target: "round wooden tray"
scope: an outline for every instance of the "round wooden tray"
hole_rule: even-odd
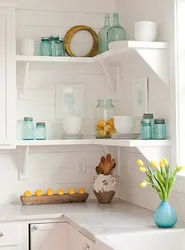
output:
[[[32,196],[30,197],[20,196],[21,201],[24,206],[33,205],[37,205],[54,204],[71,203],[85,202],[87,199],[89,195],[88,193],[83,193],[85,194],[76,194],[70,195],[68,194],[60,195],[46,196],[48,195],[38,196]]]

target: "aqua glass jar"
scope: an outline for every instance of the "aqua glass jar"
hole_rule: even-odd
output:
[[[114,122],[114,117],[116,114],[116,109],[112,102],[112,100],[105,100],[101,99],[103,100],[98,100],[98,105],[96,106],[95,115],[96,122],[95,131],[96,138],[100,139],[103,138],[111,138],[112,134],[115,133]]]
[[[48,37],[43,37],[41,38],[40,47],[40,56],[52,56],[52,52],[50,38]]]
[[[52,54],[52,56],[61,56],[61,43],[59,39],[59,36],[51,36],[50,38],[51,42]]]
[[[155,119],[154,122],[154,138],[157,140],[165,140],[166,138],[166,126],[165,119]]]
[[[46,130],[45,123],[43,122],[38,122],[36,123],[35,134],[35,139],[38,140],[45,140],[46,138]]]
[[[23,140],[34,140],[34,127],[33,118],[31,117],[24,117],[24,120],[22,126],[22,136]]]
[[[140,131],[140,139],[143,140],[151,140],[152,138],[152,127],[150,119],[143,119],[141,120]]]
[[[110,43],[116,41],[121,41],[126,39],[126,33],[123,27],[120,26],[119,21],[118,13],[114,13],[113,16],[113,26],[109,29],[108,34],[108,43]]]
[[[144,113],[143,115],[143,119],[150,119],[152,128],[152,140],[154,137],[154,115],[151,113]]]
[[[98,37],[99,41],[99,52],[100,54],[108,50],[108,31],[110,28],[110,15],[108,14],[105,15],[104,27],[100,29],[102,30],[99,31]]]
[[[58,40],[60,41],[61,45],[60,50],[61,48],[61,53],[60,51],[61,56],[65,56],[64,42],[63,39]]]

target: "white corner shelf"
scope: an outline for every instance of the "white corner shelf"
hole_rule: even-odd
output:
[[[54,57],[32,56],[25,56],[17,55],[16,58],[17,63],[24,63],[23,72],[23,78],[21,86],[18,86],[20,99],[25,99],[24,92],[25,84],[30,67],[30,63],[65,63],[88,64],[99,64],[104,72],[110,89],[114,93],[116,98],[119,99],[119,92],[121,69],[121,63],[125,60],[126,56],[132,57],[134,64],[134,57],[139,56],[155,73],[164,84],[169,85],[169,75],[168,44],[165,42],[151,42],[129,41],[124,41],[113,44],[113,48],[108,51],[96,56],[91,58],[83,57]]]

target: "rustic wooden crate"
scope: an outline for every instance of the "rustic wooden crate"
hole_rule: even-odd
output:
[[[32,196],[30,197],[20,196],[21,201],[24,206],[32,205],[36,205],[53,204],[71,203],[85,202],[87,199],[89,195],[88,193],[83,193],[85,194],[76,194],[70,195],[68,194],[60,195],[46,196],[48,195],[38,196]]]

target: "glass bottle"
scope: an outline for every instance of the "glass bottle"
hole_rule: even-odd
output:
[[[116,41],[121,41],[126,39],[126,33],[123,27],[120,26],[119,22],[118,13],[114,13],[113,16],[113,26],[109,29],[108,34],[108,43],[110,43]]]
[[[38,140],[45,140],[46,138],[46,131],[45,122],[38,122],[36,123],[35,134],[35,139]]]
[[[51,36],[51,42],[52,56],[61,56],[61,43],[59,39],[59,36]]]
[[[160,140],[165,140],[166,138],[166,126],[165,119],[155,119],[154,122],[154,137],[157,141],[157,139]]]
[[[151,140],[152,138],[152,127],[150,119],[143,119],[141,120],[140,131],[140,139],[143,140]]]
[[[110,15],[108,14],[105,15],[104,27],[100,30],[98,35],[99,39],[99,52],[100,54],[108,50],[108,31],[110,28]]]
[[[22,126],[22,136],[23,140],[34,140],[34,127],[33,118],[31,117],[24,117],[24,120]]]
[[[51,44],[50,39],[49,37],[43,37],[41,38],[40,47],[40,56],[51,56],[52,54]]]
[[[97,139],[104,138],[111,138],[112,134],[115,133],[114,122],[114,118],[116,111],[116,110],[113,104],[112,105],[112,100],[98,100],[98,104],[96,108],[96,112],[95,117],[96,121],[95,134]]]

